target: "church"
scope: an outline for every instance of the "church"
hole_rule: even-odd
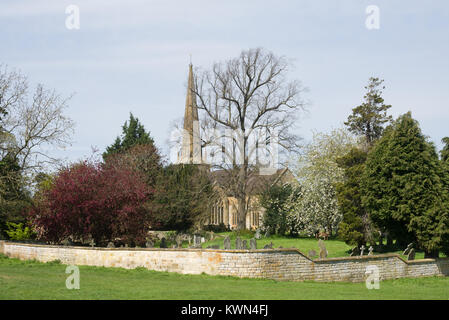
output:
[[[229,178],[226,174],[225,170],[213,170],[211,165],[207,162],[207,151],[202,147],[199,122],[197,101],[194,91],[194,77],[192,64],[190,64],[189,69],[186,100],[180,148],[178,155],[177,163],[182,164],[196,164],[201,166],[210,171],[212,179],[220,199],[215,205],[211,207],[205,225],[218,225],[223,224],[229,229],[236,229],[237,225],[237,218],[238,204],[237,199],[230,195],[226,187],[229,182]],[[256,175],[252,176],[248,182],[249,188],[251,191],[251,199],[249,200],[248,211],[246,218],[246,228],[254,230],[262,226],[264,210],[258,203],[258,199],[260,195],[269,185],[296,182],[295,178],[288,168],[276,169],[272,174]]]

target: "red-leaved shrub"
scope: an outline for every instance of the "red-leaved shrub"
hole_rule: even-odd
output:
[[[147,185],[141,172],[122,166],[116,162],[109,164],[82,162],[61,170],[54,180],[51,187],[44,191],[30,212],[30,217],[40,239],[53,243],[57,243],[70,236],[75,239],[85,241],[91,236],[97,244],[104,244],[117,238],[130,245],[140,245],[144,243],[149,224],[150,212],[142,206],[149,198],[153,192]]]

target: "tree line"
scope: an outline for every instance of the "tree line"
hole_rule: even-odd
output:
[[[391,106],[384,103],[382,95],[383,80],[372,77],[367,85],[363,103],[352,110],[343,128],[324,133],[315,134],[311,143],[306,146],[303,154],[299,157],[297,173],[300,183],[294,187],[288,186],[276,186],[264,194],[263,200],[268,209],[265,225],[273,232],[294,234],[303,233],[311,235],[322,230],[334,235],[350,244],[360,246],[370,244],[403,247],[412,242],[425,252],[425,257],[438,257],[440,251],[449,254],[449,164],[448,160],[449,138],[443,138],[444,147],[439,156],[433,143],[422,133],[418,121],[412,118],[411,111],[394,119],[387,114]]]

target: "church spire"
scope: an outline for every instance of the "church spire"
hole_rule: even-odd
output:
[[[198,110],[196,102],[196,95],[194,91],[195,86],[194,82],[193,69],[191,62],[189,66],[188,84],[185,108],[182,143],[181,158],[181,163],[201,163],[201,148],[199,131]]]

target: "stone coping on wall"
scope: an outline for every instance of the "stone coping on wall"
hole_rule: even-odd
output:
[[[10,241],[6,240],[0,240],[0,244],[1,242],[8,243],[14,245],[18,245],[32,247],[60,248],[71,248],[75,249],[96,250],[104,250],[139,251],[158,251],[162,250],[167,251],[189,251],[198,252],[198,251],[227,253],[252,253],[275,252],[294,252],[298,253],[306,258],[311,261],[315,261],[307,256],[297,248],[283,248],[261,249],[252,250],[250,249],[226,249],[200,248],[157,248],[135,247],[117,247],[113,248],[101,247],[79,246],[57,245],[31,243]]]

